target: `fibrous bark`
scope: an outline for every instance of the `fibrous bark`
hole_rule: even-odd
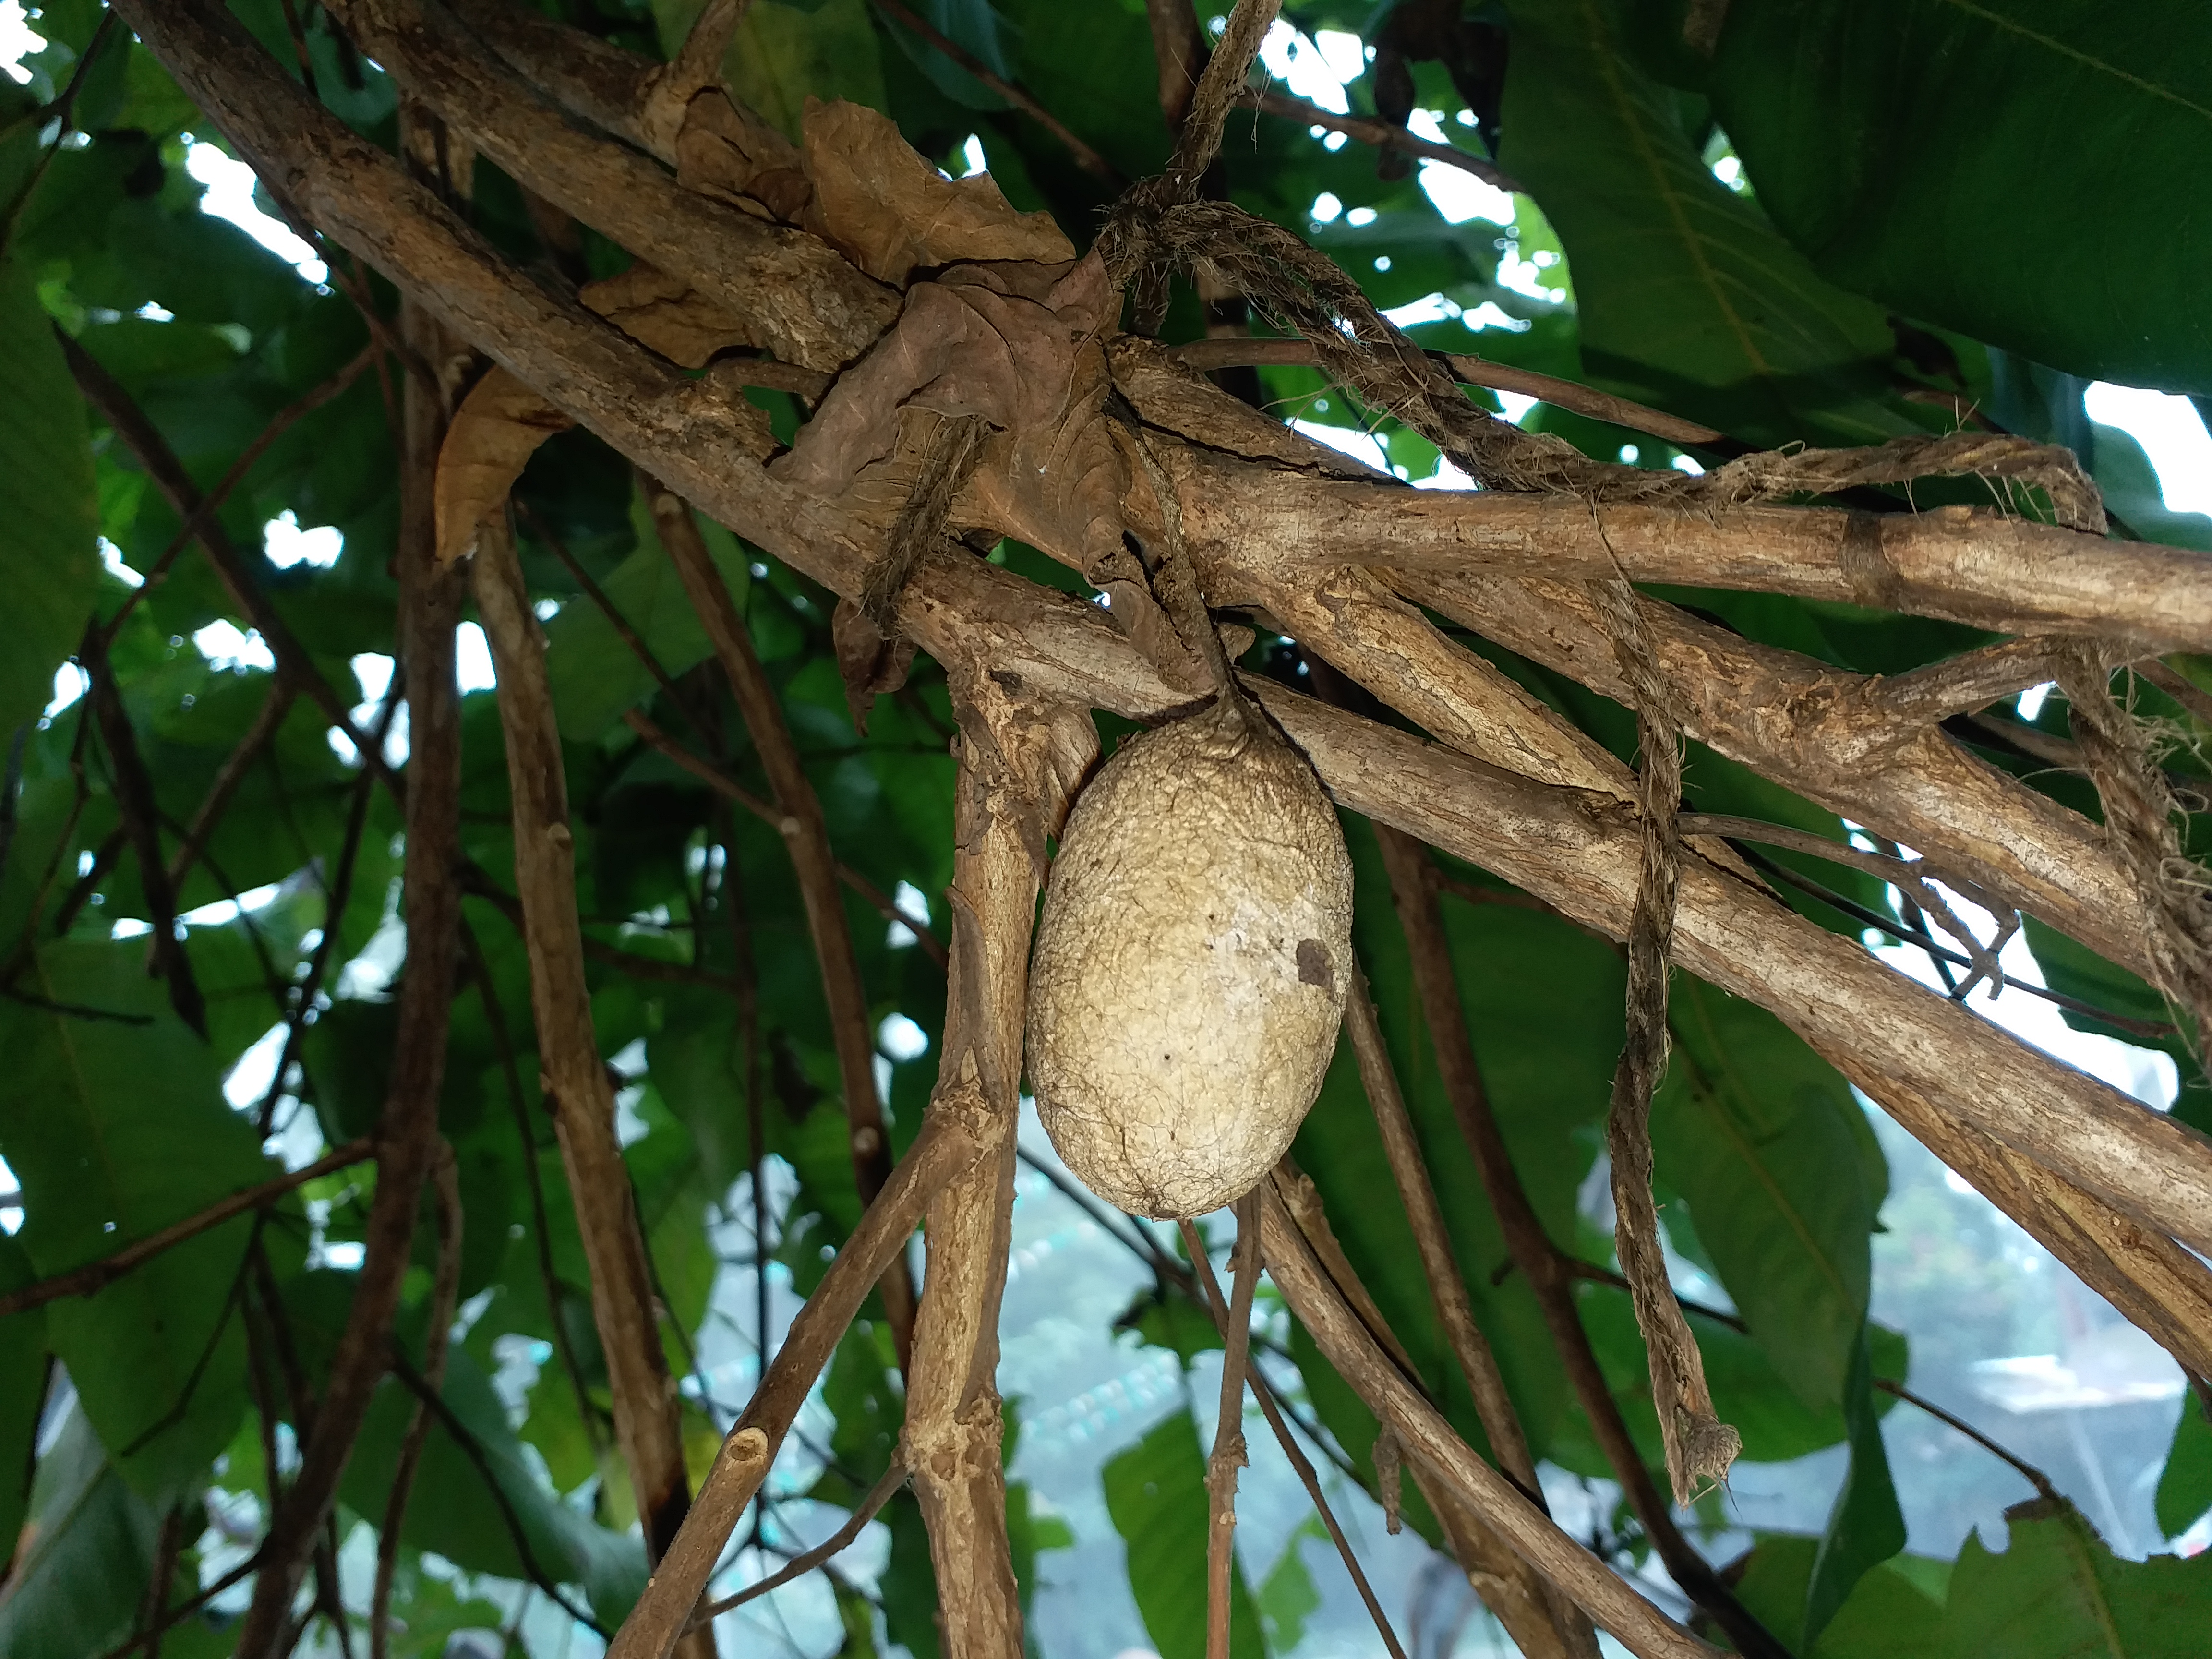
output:
[[[915,1335],[902,1448],[927,1527],[947,1659],[1018,1659],[1023,1650],[1021,1611],[1006,1528],[1001,1400],[994,1383],[998,1318],[1010,1243],[1028,958],[1044,836],[1057,832],[1073,792],[1095,757],[1097,739],[1085,710],[1041,708],[1018,702],[987,675],[955,682],[962,723],[954,833],[953,939],[939,1078],[928,1112],[970,1111],[992,1124],[994,1149],[948,1183],[927,1209],[925,1288]]]

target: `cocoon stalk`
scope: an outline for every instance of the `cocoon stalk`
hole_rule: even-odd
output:
[[[1251,715],[1226,705],[1138,737],[1115,754],[1074,804],[1052,869],[1030,966],[1025,1062],[1044,1126],[1066,1167],[1096,1194],[1133,1213],[1166,1218],[1191,1217],[1228,1205],[1254,1187],[1285,1152],[1317,1094],[1334,1049],[1350,977],[1352,870],[1336,817],[1307,763]]]

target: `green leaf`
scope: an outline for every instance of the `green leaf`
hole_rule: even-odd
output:
[[[1911,428],[1876,403],[1892,341],[1881,309],[1823,283],[1750,203],[1733,194],[1707,171],[1688,132],[1682,98],[1648,80],[1617,48],[1611,8],[1600,0],[1525,1],[1512,6],[1513,33],[1499,161],[1531,191],[1568,252],[1581,322],[1583,359],[1591,376],[1626,395],[1689,415],[1750,442],[1770,445],[1800,439],[1848,443],[1878,441]]]
[[[1844,1483],[1836,1499],[1815,1559],[1807,1593],[1803,1626],[1808,1638],[1818,1638],[1871,1567],[1899,1553],[1907,1540],[1905,1522],[1891,1477],[1874,1403],[1868,1343],[1863,1331],[1854,1346],[1843,1400],[1851,1459]]]
[[[647,1568],[638,1539],[610,1532],[556,1499],[532,1472],[489,1379],[463,1346],[451,1350],[442,1398],[483,1456],[482,1468],[440,1419],[432,1421],[401,1532],[411,1548],[433,1551],[461,1567],[514,1579],[527,1576],[517,1528],[534,1562],[557,1583],[582,1585],[594,1613],[611,1628],[619,1624],[643,1586]],[[392,1377],[378,1388],[340,1487],[342,1501],[374,1524],[380,1523],[402,1436],[417,1397]]]
[[[0,1471],[19,1471],[29,1467],[47,1388],[49,1363],[44,1309],[35,1308],[0,1319]],[[20,1290],[40,1277],[15,1238],[0,1233],[0,1295]],[[27,1498],[21,1479],[0,1477],[0,1540],[14,1540],[22,1526]]]
[[[1684,1197],[1719,1278],[1774,1364],[1810,1406],[1826,1407],[1841,1400],[1865,1310],[1871,1273],[1869,1237],[1887,1185],[1886,1168],[1863,1110],[1837,1073],[1772,1015],[1683,975],[1676,976],[1669,1020],[1676,1042],[1668,1073],[1653,1104],[1652,1139],[1659,1177]]]
[[[723,65],[731,88],[739,99],[796,141],[807,99],[844,100],[880,110],[887,106],[879,40],[865,0],[826,0],[810,7],[769,0],[754,0],[732,40]],[[668,16],[697,7],[680,4],[665,7]]]
[[[2212,1595],[2212,1554],[2192,1558],[2154,1557],[2139,1563],[2116,1558],[2071,1504],[2036,1499],[2007,1510],[2011,1539],[2002,1554],[1987,1551],[1978,1534],[1968,1537],[1951,1575],[1945,1626],[1948,1652],[1957,1659],[2000,1655],[2010,1659],[2197,1659],[2204,1650],[2206,1597]]]
[[[1138,1443],[1106,1463],[1102,1476],[1108,1510],[1126,1548],[1127,1577],[1146,1628],[1161,1659],[1202,1659],[1206,1646],[1208,1498],[1205,1482],[1206,1459],[1193,1417],[1186,1407],[1161,1421]],[[1260,1659],[1263,1652],[1260,1620],[1238,1565],[1232,1567],[1231,1651],[1238,1659]]]
[[[2160,1528],[2169,1538],[2183,1533],[2212,1507],[2212,1425],[2199,1397],[2192,1391],[2185,1394],[2156,1492],[2155,1512]]]
[[[1826,277],[1890,306],[1959,329],[2075,374],[2175,390],[2212,390],[2212,323],[2201,302],[2201,273],[2212,256],[2212,222],[2172,210],[2174,183],[2212,173],[2212,41],[2196,8],[2175,0],[1741,0],[1729,7],[1709,82],[1716,109],[1769,213]],[[2080,228],[2094,238],[2094,258],[2052,257],[2061,228]]]
[[[1951,1564],[1921,1558],[1895,1557],[1870,1569],[1827,1626],[1809,1641],[1803,1633],[1806,1597],[1820,1540],[1808,1535],[1760,1534],[1735,1589],[1744,1606],[1791,1651],[1806,1659],[1953,1659],[1944,1642],[1942,1587]]]
[[[658,684],[603,612],[587,598],[571,599],[546,627],[548,677],[562,735],[573,742],[595,741],[629,709],[653,694]],[[674,567],[656,543],[647,543],[624,560],[599,584],[613,607],[625,618],[667,673],[677,676],[706,659],[712,650],[703,627],[690,605]],[[750,579],[744,556],[726,532],[709,538],[710,552],[742,608]]]
[[[144,975],[143,941],[103,944],[60,941],[41,950],[20,987],[63,1008],[105,1011],[112,1018],[0,1002],[0,1051],[9,1054],[12,1085],[40,1109],[0,1115],[0,1154],[22,1181],[27,1218],[18,1239],[42,1277],[106,1256],[269,1175],[251,1126],[226,1106],[210,1053],[169,1011],[162,986]],[[233,1314],[232,1291],[254,1222],[243,1216],[161,1255],[91,1297],[64,1298],[48,1306],[49,1336],[118,1469],[140,1494],[159,1502],[174,1496],[228,1440],[244,1408],[244,1340]]]
[[[1303,1639],[1307,1620],[1322,1607],[1321,1597],[1303,1560],[1302,1544],[1309,1539],[1328,1540],[1328,1534],[1317,1516],[1310,1516],[1290,1534],[1276,1562],[1263,1581],[1255,1601],[1266,1631],[1270,1654],[1290,1654]]]
[[[8,479],[8,511],[0,520],[0,586],[9,597],[8,646],[0,654],[0,733],[11,733],[21,722],[36,718],[52,698],[55,672],[78,646],[94,602],[102,568],[96,546],[99,514],[87,416],[49,319],[36,295],[33,273],[19,258],[0,258],[0,476]]]
[[[31,1499],[32,1527],[0,1591],[0,1659],[80,1659],[103,1652],[131,1626],[152,1566],[159,1515],[114,1471],[82,1410],[71,1410],[52,1449],[40,1462]]]

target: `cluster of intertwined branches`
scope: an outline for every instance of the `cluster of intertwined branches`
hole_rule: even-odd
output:
[[[490,637],[513,789],[516,878],[547,1093],[557,1111],[614,1407],[656,1574],[612,1650],[623,1659],[709,1650],[699,1603],[808,1389],[879,1281],[908,1375],[902,1459],[929,1527],[948,1652],[1020,1652],[1020,1616],[1006,1531],[994,1316],[1004,1275],[1028,934],[1049,839],[1096,755],[1091,710],[1147,720],[1187,711],[1224,688],[1214,620],[1248,619],[1296,641],[1311,667],[1314,697],[1254,679],[1244,687],[1336,799],[1377,826],[1447,1087],[1511,1248],[1630,1500],[1677,1581],[1744,1651],[1779,1651],[1668,1521],[1580,1331],[1565,1264],[1543,1235],[1474,1079],[1420,842],[1482,865],[1577,922],[1628,944],[1631,1037],[1615,1083],[1612,1148],[1622,1259],[1650,1353],[1677,1497],[1726,1470],[1731,1434],[1713,1418],[1693,1341],[1665,1286],[1642,1119],[1664,1060],[1669,963],[1774,1014],[2172,1353],[2192,1375],[2212,1375],[2212,1148],[2183,1127],[2018,1042],[1785,906],[1734,844],[1787,836],[1741,822],[1677,818],[1684,734],[1917,852],[1881,867],[1954,934],[1977,975],[1996,970],[1924,878],[2041,920],[2157,986],[2200,1029],[2212,1009],[2212,932],[2174,803],[2113,671],[2212,640],[2212,586],[2200,560],[2106,539],[2094,490],[2061,451],[1962,434],[1872,450],[1753,453],[1697,478],[1602,465],[1491,418],[1325,260],[1286,232],[1201,197],[1224,118],[1275,9],[1244,0],[1206,58],[1187,15],[1163,33],[1163,82],[1180,142],[1167,169],[1122,197],[1086,257],[1045,216],[1013,214],[988,181],[954,183],[905,149],[895,128],[848,106],[814,111],[797,146],[730,99],[716,76],[742,5],[710,0],[684,51],[665,65],[634,58],[509,0],[349,0],[325,9],[403,91],[396,158],[351,133],[281,71],[215,0],[118,0],[115,9],[253,165],[286,210],[395,284],[401,319],[375,343],[404,367],[401,657],[409,713],[404,984],[359,1289],[302,1456],[253,1565],[258,1577],[239,1652],[262,1659],[289,1636],[294,1601],[382,1372],[426,1187],[442,1189],[435,1110],[456,958],[460,876],[453,629],[470,592]],[[655,481],[651,493],[668,551],[766,761],[838,1030],[861,1195],[868,1206],[694,1495],[592,1031],[562,757],[507,501],[524,461],[548,433],[585,427]],[[960,719],[955,921],[941,1075],[919,1139],[892,1165],[840,915],[840,872],[745,631],[690,510],[702,512],[842,596],[836,641],[856,714],[897,684],[915,647],[944,666]],[[1546,1514],[1526,1443],[1446,1249],[1437,1206],[1364,995],[1348,1024],[1440,1316],[1476,1401],[1494,1463],[1462,1441],[1412,1376],[1310,1190],[1287,1169],[1241,1212],[1246,1224],[1232,1301],[1200,1272],[1231,1342],[1245,1328],[1256,1261],[1402,1450],[1455,1553],[1531,1655],[1595,1652],[1594,1623],[1647,1656],[1707,1652]],[[1279,330],[1248,362],[1288,355],[1428,438],[1485,487],[1421,495],[1297,437],[1192,366],[1238,362],[1235,347],[1185,361],[1150,338],[1176,271],[1244,300]],[[2002,641],[1892,680],[1853,676],[1743,639],[1632,584],[1735,586],[1963,621]],[[2101,827],[1944,738],[1945,719],[2055,678],[2075,709],[2078,755],[2105,806]],[[504,260],[457,212],[477,155],[641,262],[576,292]],[[1443,619],[1618,699],[1637,713],[1642,765],[1634,772],[1453,637]],[[1881,514],[1804,499],[1939,474],[1990,480],[1996,507]],[[1087,604],[976,557],[969,544],[1014,536],[1079,572],[1110,605]],[[252,611],[296,688],[352,728],[275,620]],[[810,416],[782,445],[743,390],[802,394]],[[1544,389],[1628,422],[1667,420],[1563,385]],[[1213,1487],[1226,1517],[1237,1453],[1228,1405]],[[902,1251],[927,1220],[927,1291],[917,1309]]]

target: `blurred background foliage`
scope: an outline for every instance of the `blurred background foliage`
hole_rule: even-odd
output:
[[[374,273],[300,239],[161,65],[91,0],[46,0],[0,88],[0,1293],[78,1267],[373,1127],[388,1062],[404,939],[395,920],[400,817],[195,546],[173,496],[80,395],[62,340],[122,388],[200,491],[224,488],[205,527],[396,763],[394,378],[360,310],[396,296]],[[2196,7],[1996,0],[1291,0],[1266,63],[1301,94],[1495,162],[1510,191],[1435,163],[1240,111],[1222,151],[1218,192],[1312,238],[1426,345],[1582,380],[1717,428],[1735,446],[1868,442],[1966,422],[2072,444],[2105,487],[2119,533],[2212,550],[2212,519],[2169,511],[2143,447],[2092,416],[2094,382],[2212,395],[2212,42]],[[812,949],[780,836],[641,742],[633,709],[765,796],[762,777],[626,465],[581,432],[548,443],[517,491],[520,550],[551,648],[600,1043],[623,1080],[622,1132],[683,1385],[695,1480],[758,1365],[860,1212]],[[1878,1422],[1913,1375],[1959,1377],[2040,1318],[1972,1245],[1939,1181],[1892,1200],[1893,1137],[1771,1017],[1702,986],[1680,986],[1673,1070],[1653,1122],[1665,1221],[1721,1407],[1754,1464],[1827,1449],[1841,1498],[1808,1528],[1759,1531],[1723,1495],[1686,1520],[1798,1651],[1826,1658],[2199,1651],[2212,1574],[2083,1505],[2020,1513],[1996,1553],[1969,1538],[1955,1562],[1910,1553]],[[466,1217],[463,1331],[408,1516],[395,1651],[589,1653],[645,1571],[549,1117],[513,900],[507,772],[482,635],[465,628],[465,985],[453,1008],[442,1132],[455,1149]],[[99,1294],[0,1320],[0,1656],[100,1655],[248,1559],[296,1424],[331,1362],[374,1167],[356,1164],[160,1256]],[[1048,1151],[1024,1175],[1036,1267],[1070,1229],[1122,1265],[1113,1307],[1063,1299],[1032,1339],[1147,1351],[1167,1379],[1080,1491],[1010,1487],[1012,1532],[1025,1591],[1124,1570],[1145,1639],[1164,1659],[1202,1652],[1208,1327],[1178,1290],[1166,1231],[1088,1213],[1053,1187]],[[1597,1269],[1612,1264],[1600,1120],[1620,1035],[1616,952],[1468,867],[1447,868],[1446,922],[1484,1081],[1551,1236]],[[952,720],[941,672],[921,661],[861,736],[848,714],[830,635],[831,594],[718,531],[718,558],[781,699],[841,860],[949,935]],[[955,175],[988,168],[1017,207],[1048,209],[1080,246],[1113,193],[1042,128],[867,0],[754,0],[725,67],[736,93],[794,134],[807,98],[849,98],[889,112],[915,148]],[[1379,856],[1365,825],[1347,823],[1359,876],[1359,947],[1479,1316],[1547,1474],[1587,1498],[1578,1524],[1625,1571],[1649,1563],[1458,1139],[1423,1028]],[[1046,106],[1133,179],[1167,154],[1142,0],[927,0],[930,25]],[[1480,1445],[1348,1055],[1340,1056],[1295,1155],[1316,1179],[1346,1249],[1461,1431]],[[728,1583],[771,1571],[883,1474],[896,1437],[901,1386],[878,1310],[841,1347]],[[724,1639],[934,1659],[933,1587],[918,1510],[902,1497],[861,1552]],[[1835,605],[1722,592],[1671,596],[1753,637],[1862,672],[1894,673],[1980,642],[1972,629]],[[944,980],[913,932],[850,897],[848,921],[880,1039],[895,1146],[920,1121]],[[1367,1650],[1356,1627],[1310,1624],[1324,1571],[1296,1516],[1247,1529],[1238,1656]],[[238,0],[261,40],[342,118],[389,145],[390,84],[308,5]],[[135,859],[136,776],[173,856],[229,759],[252,746],[175,898],[203,1033],[148,974],[156,919]],[[1376,1426],[1264,1297],[1263,1358],[1319,1439],[1340,1491],[1370,1486]],[[1401,476],[1437,479],[1436,453],[1290,368],[1249,383],[1270,410]],[[346,1478],[338,1589],[356,1613],[410,1395],[387,1379]],[[1583,1316],[1648,1462],[1659,1460],[1641,1348],[1625,1296],[1599,1277],[1581,1286]],[[2081,781],[2051,769],[2038,739],[2063,737],[2056,695],[1953,734],[2057,799],[2094,812]],[[1896,939],[1896,895],[1878,881],[1794,853],[1784,896],[1846,933]],[[2048,929],[2031,928],[2032,974],[2094,1011],[2160,1020],[2155,993]],[[1844,836],[1846,827],[1694,744],[1686,775],[1693,808]],[[2154,1495],[2160,1538],[2212,1508],[2212,1431],[2184,1408]],[[653,56],[680,40],[692,0],[551,0],[546,9]],[[1732,450],[1693,453],[1522,399],[1491,400],[1597,456],[1696,468]],[[1963,1333],[1936,1353],[1872,1318],[1877,1234],[1909,1227],[1945,1261],[1884,1259],[1892,1298]],[[1633,724],[1619,708],[1499,648],[1471,640],[1522,684],[1626,756]],[[517,189],[480,164],[477,225],[526,264],[552,267]],[[225,1652],[241,1585],[161,1638],[171,1659]],[[2146,1089],[2178,1091],[2175,1110],[2212,1129],[2212,1102],[2177,1040]],[[587,575],[649,646],[683,694],[680,708],[586,596]],[[1048,1620],[1033,1645],[1106,1659],[1113,1636]],[[433,1255],[426,1224],[401,1349],[420,1349]],[[570,275],[607,275],[628,257],[586,229]],[[1008,1407],[1080,1425],[1073,1388]],[[1296,682],[1295,648],[1264,636],[1250,662]],[[992,556],[1041,580],[1072,580],[1029,549]],[[1428,1615],[1424,1653],[1443,1654],[1467,1621]],[[1847,1562],[1839,1595],[1816,1598],[1816,1559]],[[1206,319],[1180,292],[1168,334],[1193,337]],[[1975,497],[1972,481],[1923,487],[1921,502]]]

